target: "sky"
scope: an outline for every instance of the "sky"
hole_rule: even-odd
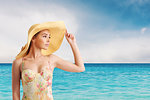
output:
[[[22,46],[24,46],[27,42],[28,33],[27,33],[30,26],[36,23],[40,23],[48,21],[64,21],[64,22],[69,33],[74,34],[77,41],[77,44],[84,62],[84,63],[103,62],[101,63],[114,62],[150,62],[150,45],[149,47],[150,39],[150,12],[149,14],[150,8],[150,0],[6,0],[4,1],[0,1],[0,32],[1,30],[0,37],[0,63],[12,63],[16,56],[20,51]],[[74,58],[72,50],[65,37],[62,44],[58,50],[53,53],[64,59],[69,61],[74,62]]]

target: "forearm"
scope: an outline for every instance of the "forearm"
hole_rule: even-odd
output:
[[[19,90],[17,91],[18,90],[15,91],[12,85],[13,90],[12,88],[12,97],[13,99],[11,100],[20,100],[20,91]]]
[[[77,45],[77,43],[70,44],[71,47],[73,52],[75,63],[76,65],[80,67],[84,70],[85,70],[84,63],[79,51],[79,49]]]
[[[13,94],[13,100],[20,100],[20,96],[17,95],[19,94]]]

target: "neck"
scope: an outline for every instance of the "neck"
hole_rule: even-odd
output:
[[[31,45],[30,51],[29,52],[27,56],[32,59],[35,59],[40,57],[43,56],[41,52],[41,49],[36,47],[35,45]]]

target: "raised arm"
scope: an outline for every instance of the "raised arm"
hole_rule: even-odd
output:
[[[73,34],[65,33],[66,38],[70,45],[72,49],[74,56],[75,64],[72,63],[68,61],[64,60],[61,58],[55,55],[54,56],[56,60],[55,61],[55,67],[56,67],[63,70],[71,72],[81,72],[85,71],[85,67],[81,56],[79,50],[78,45],[77,47],[75,36]]]
[[[12,67],[12,94],[13,98],[12,96],[13,100],[20,100],[20,68],[19,70],[20,62],[19,64],[20,61],[15,59],[13,62]]]

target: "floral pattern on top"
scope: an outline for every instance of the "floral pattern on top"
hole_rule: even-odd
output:
[[[53,77],[52,68],[50,67],[44,67],[44,69],[39,73],[37,73],[30,69],[26,69],[22,70],[22,81],[23,91],[23,95],[22,100],[53,100],[52,89],[52,81]]]

